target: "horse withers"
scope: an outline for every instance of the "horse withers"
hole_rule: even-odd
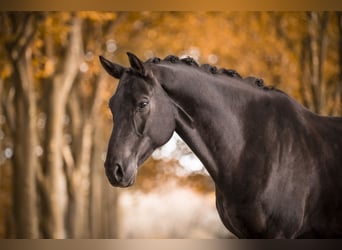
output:
[[[154,150],[167,142],[175,131],[201,160],[215,183],[217,210],[224,225],[239,238],[338,238],[342,236],[342,117],[325,117],[312,113],[283,92],[274,88],[266,87],[262,79],[252,77],[242,78],[235,70],[219,69],[207,64],[199,66],[192,58],[179,59],[175,56],[169,56],[164,59],[152,58],[144,62],[132,53],[128,53],[130,67],[125,67],[110,61],[101,56],[100,60],[105,70],[112,76],[120,80],[116,91],[108,103],[113,115],[114,127],[109,142],[105,166],[106,175],[113,186],[126,187],[134,184],[139,166],[151,155]]]

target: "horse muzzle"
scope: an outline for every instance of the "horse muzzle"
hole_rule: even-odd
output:
[[[111,185],[115,187],[128,187],[134,184],[135,182],[137,171],[137,167],[128,165],[129,166],[125,167],[121,164],[117,163],[111,164],[107,162],[105,164],[105,169],[107,177]]]

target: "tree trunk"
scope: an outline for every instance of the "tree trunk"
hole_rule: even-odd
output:
[[[103,238],[104,234],[103,225],[101,218],[105,211],[103,205],[103,191],[104,181],[103,177],[104,173],[103,162],[99,162],[99,156],[103,153],[101,150],[99,140],[104,139],[100,137],[101,133],[99,131],[99,123],[95,130],[93,136],[92,156],[90,172],[90,185],[89,208],[90,238]]]
[[[83,124],[81,131],[81,143],[75,145],[80,148],[79,154],[75,157],[75,164],[71,165],[69,163],[67,167],[69,170],[67,171],[68,193],[69,201],[68,218],[69,237],[73,238],[85,238],[89,236],[89,227],[87,218],[89,193],[89,169],[91,152],[92,138],[92,132],[93,128],[91,122],[87,119]],[[65,146],[65,150],[69,147]]]
[[[310,58],[309,65],[311,76],[310,86],[314,111],[318,113],[325,113],[325,94],[326,94],[324,82],[323,67],[324,62],[326,58],[326,54],[327,40],[326,31],[328,20],[328,13],[324,12],[320,14],[316,12],[309,12],[308,15],[308,24],[309,50]]]
[[[35,153],[37,146],[36,115],[36,100],[33,87],[33,82],[30,55],[30,50],[27,50],[22,57],[15,61],[14,65],[14,76],[15,92],[14,101],[16,117],[15,120],[14,144],[13,167],[13,207],[16,235],[17,238],[39,238],[36,189],[36,171],[38,163],[37,157]]]
[[[80,238],[89,237],[91,233],[90,225],[93,223],[89,221],[90,199],[90,185],[92,177],[90,175],[90,171],[93,175],[94,172],[90,170],[92,162],[93,145],[96,138],[94,135],[94,128],[99,125],[99,121],[96,119],[100,111],[101,98],[103,94],[105,83],[103,80],[103,74],[102,74],[94,79],[94,93],[83,105],[88,107],[86,112],[81,112],[80,106],[80,102],[77,88],[74,89],[72,97],[69,102],[69,107],[72,123],[72,133],[74,137],[72,147],[73,145],[73,150],[68,150],[66,146],[65,149],[71,153],[65,153],[70,157],[65,157],[65,159],[69,158],[71,160],[66,160],[68,170],[67,173],[69,201],[69,220],[70,237],[75,238]],[[96,183],[101,187],[101,183]],[[102,203],[100,199],[98,203]],[[74,156],[71,155],[72,151]]]
[[[101,74],[96,82],[97,90],[97,99],[94,103],[92,114],[92,121],[96,121],[96,127],[94,123],[94,130],[92,136],[93,140],[91,153],[90,172],[90,187],[89,210],[90,238],[118,238],[118,223],[119,219],[118,214],[118,198],[119,192],[110,186],[104,172],[104,162],[101,156],[106,150],[107,144],[103,144],[109,136],[111,131],[104,132],[105,125],[102,120],[96,120],[95,118],[100,108],[100,98],[106,86],[104,81],[103,74]]]
[[[7,23],[5,30],[10,37],[6,45],[8,56],[11,60],[13,71],[12,78],[14,86],[14,107],[15,117],[8,117],[12,128],[14,150],[13,159],[13,213],[15,228],[16,238],[39,238],[36,187],[36,172],[38,164],[38,160],[35,151],[38,144],[38,137],[36,127],[36,98],[34,88],[31,50],[29,47],[35,34],[34,25],[36,20],[34,15],[18,13],[12,13],[3,15]]]
[[[63,162],[61,149],[63,144],[63,120],[64,118],[63,101],[60,96],[60,90],[57,83],[55,82],[52,87],[48,99],[47,120],[45,138],[43,168],[43,176],[45,177],[40,178],[42,205],[42,229],[43,237],[52,238],[65,238],[66,236],[64,225],[64,218],[66,202],[66,187],[63,166]]]
[[[47,119],[44,150],[45,151],[42,169],[39,176],[42,198],[42,212],[43,216],[42,227],[43,236],[50,238],[63,238],[67,237],[65,225],[65,218],[67,202],[67,186],[64,169],[63,155],[64,139],[64,121],[66,113],[66,105],[71,88],[78,73],[80,59],[83,54],[82,47],[81,22],[77,17],[73,17],[71,21],[69,44],[66,53],[65,60],[61,60],[56,66],[57,70],[50,80],[51,87],[47,97],[48,102],[47,115]],[[56,51],[51,52],[56,54]]]

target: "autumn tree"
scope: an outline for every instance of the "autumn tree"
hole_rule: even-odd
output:
[[[3,34],[9,39],[4,42],[8,54],[7,57],[12,66],[12,73],[6,87],[7,96],[6,101],[7,105],[5,109],[6,118],[9,125],[14,148],[13,163],[13,216],[15,224],[22,226],[15,228],[17,238],[39,238],[39,232],[37,204],[36,179],[36,173],[38,166],[38,161],[35,150],[38,144],[38,136],[35,127],[35,121],[37,112],[36,101],[36,94],[34,88],[33,70],[32,61],[32,43],[36,33],[35,27],[39,21],[40,17],[27,13],[2,13]]]
[[[115,23],[116,14],[58,13],[2,13],[2,23],[7,29],[2,41],[6,46],[8,52],[5,56],[10,59],[3,64],[11,70],[2,88],[5,92],[4,99],[6,103],[4,114],[11,128],[11,135],[14,147],[13,164],[13,198],[16,238],[36,238],[40,237],[57,238],[73,237],[77,238],[90,237],[88,221],[90,203],[90,173],[100,174],[99,171],[89,171],[93,156],[93,147],[105,148],[104,143],[93,145],[95,127],[98,125],[95,118],[103,107],[103,95],[106,90],[106,83],[102,74],[98,74],[100,67],[87,73],[87,77],[80,74],[80,67],[85,60],[84,46],[88,46],[93,37],[88,35],[88,40],[84,40],[86,26],[85,22],[99,22],[98,26],[91,31],[101,30],[106,34]],[[103,43],[97,43],[92,52],[97,54],[102,48]],[[71,125],[68,130],[67,119]],[[89,91],[94,93],[89,96]],[[94,197],[102,193],[97,193]]]
[[[90,180],[93,173],[104,174],[91,171],[91,166],[93,147],[101,147],[97,144],[93,146],[95,129],[98,124],[96,119],[102,106],[103,101],[102,97],[106,87],[103,74],[99,73],[99,67],[92,65],[97,62],[93,55],[98,53],[102,47],[102,43],[92,44],[97,35],[102,36],[111,30],[116,18],[116,14],[82,13],[73,14],[67,13],[57,13],[56,16],[48,15],[52,23],[64,15],[67,35],[69,42],[64,44],[60,41],[54,39],[55,34],[48,29],[52,26],[47,22],[45,28],[48,32],[43,33],[45,41],[47,57],[50,61],[51,72],[44,80],[48,85],[48,92],[44,92],[50,102],[46,106],[47,121],[45,138],[46,146],[45,161],[43,165],[49,168],[48,172],[43,168],[41,182],[42,190],[46,190],[43,198],[47,199],[46,205],[54,204],[56,211],[49,209],[45,212],[51,215],[51,219],[45,220],[46,225],[42,232],[47,232],[46,237],[68,237],[77,238],[90,237],[89,226],[89,210],[93,201],[88,197],[101,197],[101,193],[97,193],[96,196],[90,196],[91,188]],[[59,59],[61,51],[64,57]],[[51,200],[53,196],[60,200]],[[55,188],[50,184],[55,182]],[[115,211],[115,203],[113,203],[114,208],[111,210]],[[69,120],[66,125],[65,119]],[[65,202],[63,207],[63,197]],[[53,175],[46,174],[49,172]],[[52,195],[55,191],[56,195]]]
[[[302,36],[301,46],[301,57],[300,66],[302,70],[302,77],[301,94],[304,104],[315,112],[325,114],[332,112],[327,111],[327,90],[326,75],[324,69],[326,61],[328,45],[328,22],[331,15],[326,12],[321,13],[313,12],[308,12],[304,21],[306,25],[306,29]]]

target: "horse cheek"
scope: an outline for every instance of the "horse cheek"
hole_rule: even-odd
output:
[[[164,107],[158,110],[163,112],[157,112],[160,114],[155,114],[154,118],[152,119],[151,120],[152,126],[151,124],[150,136],[155,145],[160,146],[164,145],[172,136],[175,129],[175,121],[174,117],[169,114],[173,113],[170,109],[169,107]]]
[[[134,119],[134,125],[136,132],[137,133],[139,134],[143,134],[145,130],[146,122],[146,118],[147,120],[146,116],[138,115],[136,115]]]

